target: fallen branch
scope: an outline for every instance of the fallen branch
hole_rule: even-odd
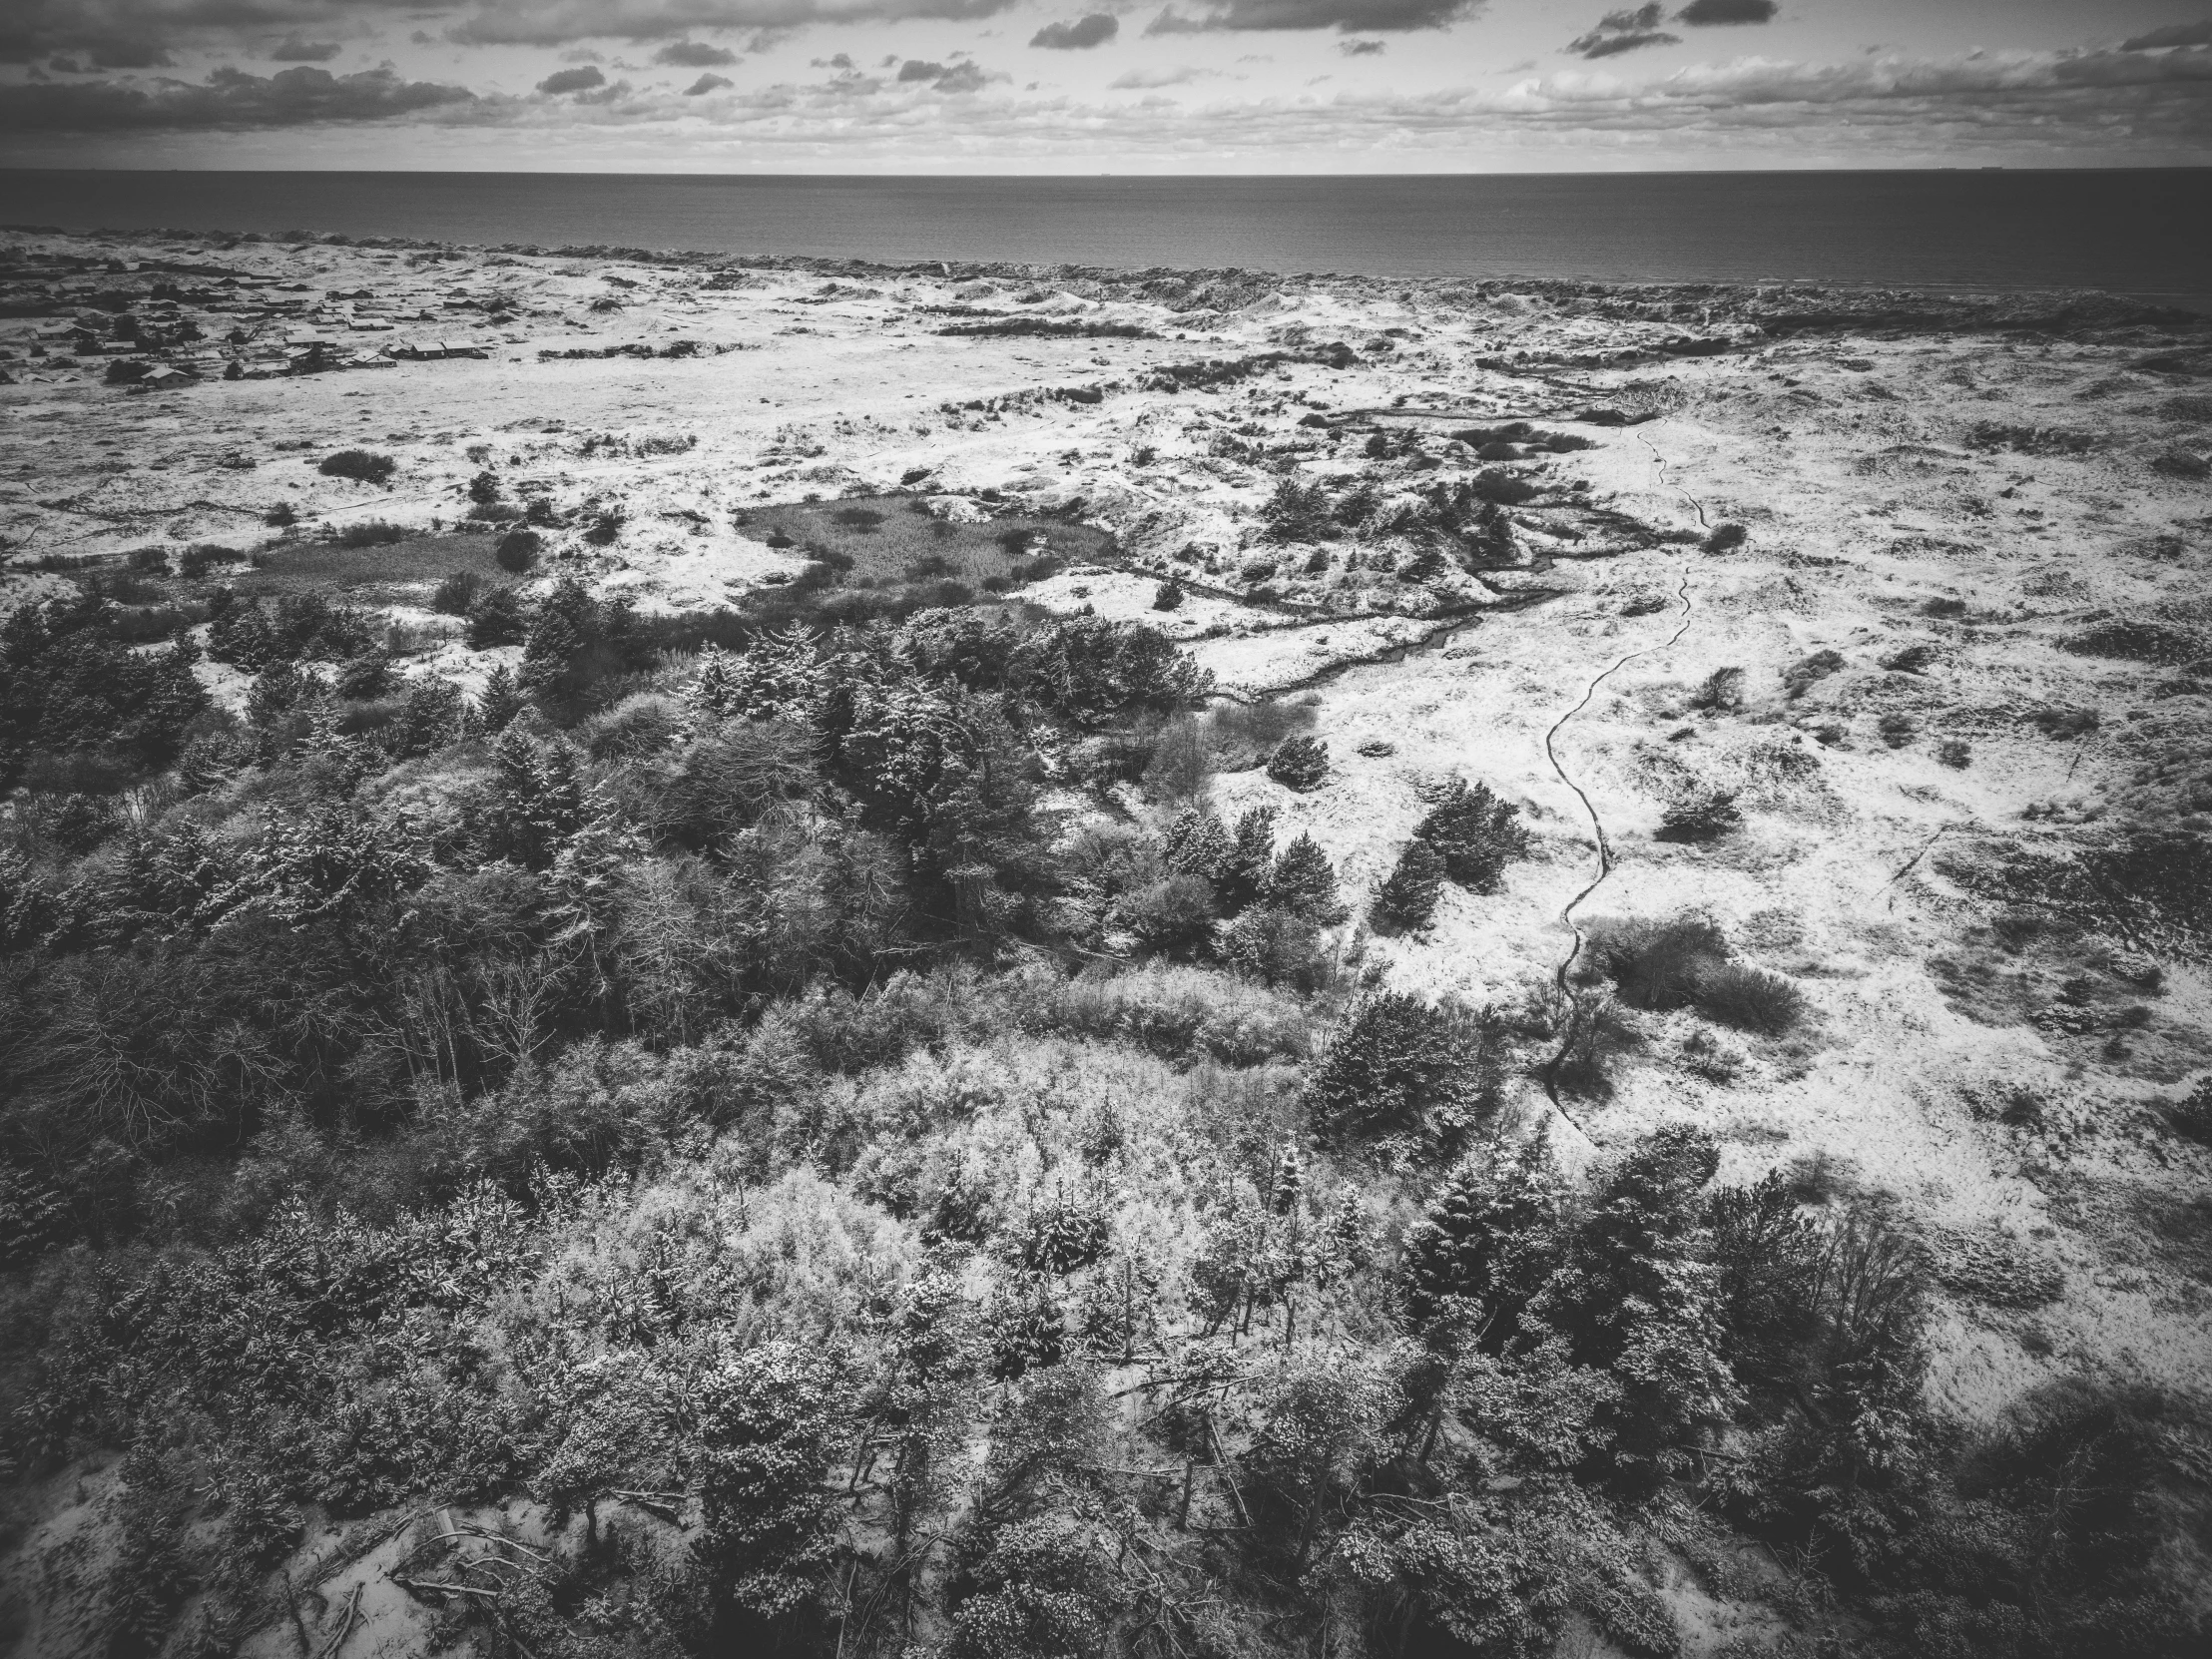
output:
[[[390,1581],[412,1594],[419,1596],[427,1594],[462,1594],[475,1596],[498,1602],[503,1597],[504,1591],[479,1587],[448,1581],[429,1581],[394,1574]]]

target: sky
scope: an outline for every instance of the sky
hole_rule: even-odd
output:
[[[2212,0],[1671,0],[1613,9],[1596,0],[0,0],[0,166],[430,169],[747,173],[1302,173],[1643,171],[1759,168],[2212,165]]]

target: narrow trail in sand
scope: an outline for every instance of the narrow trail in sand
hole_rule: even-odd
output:
[[[1578,909],[1607,879],[1613,866],[1611,845],[1602,817],[1586,792],[1568,772],[1558,753],[1556,740],[1570,721],[1587,709],[1607,680],[1631,662],[1669,649],[1683,637],[1693,621],[1694,609],[1689,593],[1689,564],[1683,563],[1675,595],[1681,607],[1677,626],[1664,640],[1621,656],[1591,679],[1581,698],[1560,716],[1544,734],[1543,750],[1555,774],[1580,802],[1590,821],[1598,861],[1596,873],[1559,911],[1559,921],[1570,934],[1570,948],[1555,970],[1554,979],[1559,992],[1567,995],[1569,976],[1586,946],[1586,936],[1575,917]],[[1555,1109],[1574,1123],[1559,1101],[1558,1073],[1579,1032],[1577,1017],[1570,1011],[1567,1033],[1543,1072],[1545,1091]],[[1701,528],[1710,529],[1704,507],[1695,495],[1666,479],[1667,461],[1640,431],[1636,436],[1651,453],[1663,488],[1673,488],[1688,501]]]

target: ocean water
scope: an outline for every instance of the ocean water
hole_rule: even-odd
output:
[[[307,230],[479,244],[583,245],[908,261],[955,260],[1420,276],[1738,282],[1799,280],[1958,291],[2089,287],[2212,312],[2212,169],[1526,176],[933,178],[408,173],[0,172],[0,223],[81,229]]]

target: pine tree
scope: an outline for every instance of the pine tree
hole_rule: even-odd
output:
[[[522,731],[511,729],[503,734],[493,750],[498,772],[481,824],[487,858],[505,858],[531,869],[544,869],[553,863],[564,839],[582,828],[587,818],[583,787],[577,773],[575,756],[565,743],[538,744]]]
[[[699,671],[685,693],[686,704],[696,720],[718,720],[737,712],[737,692],[729,655],[718,647],[710,645],[702,654]]]
[[[1262,893],[1267,903],[1328,927],[1345,920],[1349,912],[1339,900],[1336,873],[1322,850],[1309,834],[1302,833],[1274,860]]]
[[[1431,845],[1440,854],[1448,877],[1478,893],[1495,892],[1506,862],[1526,855],[1529,843],[1527,831],[1520,826],[1518,808],[1499,801],[1483,784],[1470,785],[1457,779],[1417,825],[1414,837]]]
[[[1275,812],[1272,808],[1258,807],[1248,810],[1238,821],[1229,848],[1214,878],[1225,911],[1232,914],[1259,899],[1274,856]]]
[[[722,1605],[726,1651],[743,1651],[750,1642],[768,1642],[771,1629],[802,1617],[832,1554],[836,1538],[834,1503],[824,1482],[833,1453],[845,1436],[842,1395],[833,1360],[787,1341],[774,1341],[727,1360],[701,1380],[688,1403],[696,1420],[698,1449],[693,1476],[704,1528],[694,1547]]]
[[[477,716],[486,732],[502,733],[525,706],[526,699],[513,673],[502,663],[494,667],[487,679],[476,706]]]
[[[1563,1191],[1544,1136],[1537,1134],[1518,1148],[1466,1160],[1449,1176],[1408,1238],[1401,1273],[1407,1317],[1420,1330],[1451,1319],[1479,1337],[1485,1351],[1499,1353],[1517,1333],[1523,1311],[1544,1285],[1558,1261]]]
[[[1434,912],[1446,871],[1441,855],[1426,841],[1415,837],[1407,843],[1391,872],[1377,893],[1374,909],[1377,924],[1390,929],[1409,930],[1425,926]]]
[[[1306,1170],[1297,1144],[1289,1141],[1283,1149],[1272,1193],[1271,1208],[1277,1216],[1290,1216],[1298,1207],[1306,1186]]]
[[[1217,880],[1234,852],[1230,834],[1211,813],[1194,807],[1183,810],[1169,825],[1162,837],[1162,857],[1172,870]]]

